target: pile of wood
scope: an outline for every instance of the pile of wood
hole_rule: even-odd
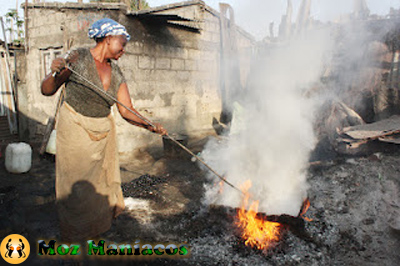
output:
[[[337,144],[336,148],[339,153],[352,154],[369,153],[373,151],[378,145],[379,147],[380,142],[396,144],[400,144],[400,115],[394,115],[389,118],[372,123],[368,124],[364,124],[353,126],[343,128],[339,133],[339,137],[337,139]]]

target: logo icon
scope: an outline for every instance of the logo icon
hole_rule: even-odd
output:
[[[12,264],[19,264],[25,261],[28,257],[30,253],[30,247],[29,243],[26,238],[18,234],[11,234],[3,239],[0,246],[0,253],[4,260],[9,263]]]

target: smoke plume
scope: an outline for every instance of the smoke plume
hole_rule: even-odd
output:
[[[261,48],[257,55],[258,60],[253,64],[252,74],[249,78],[249,86],[240,101],[234,103],[234,115],[232,126],[235,130],[226,139],[210,141],[202,154],[207,163],[225,175],[227,179],[238,187],[247,180],[251,180],[252,184],[250,191],[253,199],[260,200],[259,211],[271,214],[284,214],[297,215],[307,192],[306,172],[310,151],[315,147],[315,140],[313,125],[316,104],[312,99],[306,96],[308,90],[319,82],[320,78],[323,73],[327,56],[331,54],[332,44],[327,30],[317,30],[308,32],[284,44],[269,47],[266,54]],[[236,207],[240,204],[241,197],[240,193],[225,185],[223,193],[218,194],[219,186],[210,186],[205,199],[209,202]],[[242,124],[237,127],[236,123],[241,119]]]
[[[307,194],[308,185],[306,176],[310,154],[315,147],[317,139],[315,130],[316,120],[324,117],[321,110],[329,110],[335,101],[345,104],[365,118],[365,109],[375,109],[366,106],[365,100],[379,88],[382,77],[382,59],[391,53],[385,41],[393,26],[389,23],[376,23],[361,19],[353,14],[339,24],[313,22],[313,25],[306,23],[301,27],[293,29],[286,39],[257,46],[245,91],[234,98],[232,124],[226,136],[209,141],[202,153],[203,160],[238,188],[249,179],[252,184],[250,191],[252,199],[259,200],[259,211],[272,215],[288,214],[296,216]],[[234,207],[240,207],[242,194],[226,185],[221,189],[220,180],[210,173],[213,184],[207,185],[205,200],[205,204],[219,204]],[[325,127],[325,131],[334,130],[336,135],[336,126],[331,128]],[[336,117],[339,126],[341,117]],[[373,104],[378,105],[378,98]]]

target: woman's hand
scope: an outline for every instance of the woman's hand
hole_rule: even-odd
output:
[[[164,128],[163,127],[161,124],[157,123],[153,123],[154,127],[150,126],[150,131],[155,132],[153,133],[157,133],[161,135],[167,135],[168,133],[166,129]]]
[[[60,73],[61,71],[61,70],[65,69],[67,63],[65,59],[60,57],[53,60],[50,69],[51,69],[51,73]]]
[[[50,68],[52,72],[48,74],[44,79],[41,84],[41,91],[43,95],[50,96],[55,94],[61,85],[65,83],[68,79],[71,73],[66,66],[67,62],[65,58],[57,58],[52,61],[52,63]]]

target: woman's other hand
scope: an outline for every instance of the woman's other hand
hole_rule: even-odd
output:
[[[50,69],[51,69],[51,73],[60,73],[61,71],[61,70],[65,69],[66,65],[66,61],[65,59],[60,57],[53,60]]]
[[[164,128],[163,127],[161,124],[157,123],[153,123],[154,127],[151,127],[151,131],[155,133],[157,133],[161,135],[167,135],[168,133],[166,129]]]

